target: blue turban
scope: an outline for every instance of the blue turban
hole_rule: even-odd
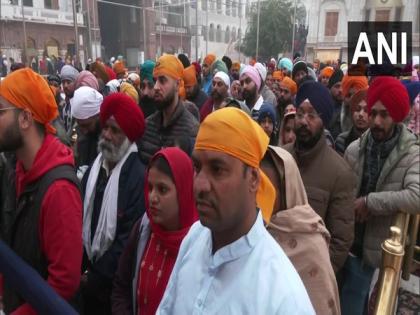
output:
[[[276,117],[276,114],[274,108],[274,107],[271,103],[267,102],[263,102],[258,113],[258,117],[257,121],[260,123],[262,121],[267,117],[269,117],[272,121],[275,126],[277,121]]]
[[[288,58],[283,58],[279,61],[278,66],[278,68],[281,69],[281,68],[285,68],[289,71],[292,72],[293,66],[293,65],[292,61]]]
[[[322,84],[318,82],[312,81],[305,81],[299,88],[296,97],[296,103],[297,109],[304,100],[308,99],[319,115],[323,122],[325,128],[328,128],[331,119],[333,114],[334,102],[328,89]]]

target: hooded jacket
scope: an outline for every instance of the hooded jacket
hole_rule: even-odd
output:
[[[337,285],[328,250],[330,235],[326,228],[322,219],[309,205],[305,189],[297,166],[292,156],[287,151],[270,145],[268,151],[280,176],[281,182],[285,184],[285,197],[286,210],[279,211],[273,215],[267,229],[283,249],[298,272],[305,286],[313,306],[317,314],[340,314],[340,305]]]
[[[39,221],[32,223],[38,225],[38,235],[33,236],[39,238],[39,245],[41,249],[41,255],[45,257],[47,272],[47,282],[59,295],[68,300],[72,298],[78,289],[80,280],[82,256],[82,205],[80,192],[74,184],[64,179],[60,179],[53,182],[49,187],[42,201],[40,210]],[[25,172],[22,162],[18,160],[16,167],[16,196],[18,200],[27,186],[39,181],[50,170],[61,165],[69,165],[74,168],[74,159],[71,150],[50,134],[46,134],[43,144],[37,153],[31,168]],[[15,310],[14,314],[35,314],[34,310],[27,304],[23,304]],[[15,242],[23,242],[26,240],[19,240],[20,235],[14,235]]]

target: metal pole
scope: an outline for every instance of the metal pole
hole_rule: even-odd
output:
[[[146,29],[146,13],[145,6],[146,6],[144,2],[146,1],[144,0],[143,1],[142,15],[143,17],[143,42],[144,48],[143,46],[144,52],[145,57],[144,58],[145,60],[149,58],[148,53],[147,39],[146,34],[147,34]]]
[[[27,52],[27,41],[26,24],[24,10],[24,6],[23,1],[25,0],[21,0],[22,21],[23,29],[23,34],[24,38],[23,42],[24,56],[24,60],[21,61],[23,61],[25,65],[27,65],[29,64]]]
[[[294,56],[294,48],[295,32],[296,16],[296,3],[297,1],[295,0],[294,3],[294,11],[293,26],[292,43],[292,59]]]
[[[159,23],[160,27],[159,36],[159,57],[162,56],[162,0],[160,0],[160,18]]]
[[[257,30],[256,47],[256,55],[255,57],[258,62],[258,58],[259,42],[259,35],[260,17],[260,0],[258,0],[257,5]]]
[[[76,5],[75,0],[72,0],[73,13],[73,17],[75,36],[75,50],[76,50],[75,55],[76,61],[75,59],[75,64],[76,68],[78,66],[79,56],[79,48],[78,29],[77,20],[76,9]]]
[[[196,0],[195,16],[196,32],[195,50],[195,56],[196,56],[195,60],[198,61],[198,0]]]
[[[206,0],[206,56],[208,53],[208,42],[209,32],[208,17],[208,13],[209,5],[208,0]]]
[[[90,0],[88,0],[86,1],[87,9],[87,18],[88,36],[88,41],[89,45],[88,50],[89,57],[87,58],[92,58],[93,60],[92,51],[92,44],[91,29],[90,12]]]
[[[242,0],[239,0],[238,6],[239,20],[239,29],[241,30],[242,11]],[[239,42],[238,53],[238,59],[240,63],[241,61],[241,32],[238,31]]]

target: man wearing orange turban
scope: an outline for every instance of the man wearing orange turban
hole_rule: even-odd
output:
[[[283,117],[284,111],[287,105],[292,104],[294,104],[294,99],[296,95],[297,91],[297,86],[296,82],[291,79],[292,78],[286,76],[283,79],[279,84],[279,89],[277,99],[278,108],[277,108],[279,116],[281,119]]]
[[[214,63],[216,59],[216,55],[212,54],[208,54],[205,58],[203,62],[202,69],[203,77],[203,81],[202,88],[205,93],[209,96],[210,96],[212,86],[212,79],[213,75],[210,72],[211,67],[213,63]]]
[[[19,215],[13,218],[13,223],[6,228],[0,223],[0,231],[7,232],[5,240],[14,240],[8,244],[14,252],[28,263],[59,295],[68,300],[74,296],[79,286],[82,257],[82,201],[78,187],[79,183],[75,173],[74,157],[71,149],[64,145],[52,134],[54,130],[49,123],[59,114],[53,93],[44,79],[29,68],[23,68],[8,75],[0,84],[0,152],[14,152],[17,160],[14,172],[6,167],[4,175],[10,185],[2,194],[2,198],[16,201],[16,206],[9,209],[13,215],[19,208]],[[5,282],[3,294],[4,311],[8,314],[35,314],[35,310],[15,291],[11,289],[14,278]]]
[[[113,68],[112,68],[115,73],[117,77],[117,79],[123,79],[125,78],[127,73],[127,69],[124,64],[123,61],[117,61],[113,64]]]
[[[239,62],[234,62],[230,70],[230,74],[234,80],[239,80],[240,72],[240,68],[241,66]]]
[[[345,75],[342,80],[342,92],[344,99],[344,105],[341,109],[341,132],[349,131],[352,126],[351,111],[350,112],[351,99],[354,94],[361,90],[368,88],[368,81],[366,76],[353,76]]]
[[[283,75],[281,71],[274,71],[272,75],[273,81],[278,83],[283,80]]]
[[[163,147],[174,146],[178,139],[187,140],[186,143],[192,143],[197,133],[199,124],[197,120],[185,107],[184,103],[180,97],[180,90],[184,89],[184,83],[183,79],[184,73],[184,67],[178,58],[173,55],[163,55],[158,60],[153,71],[153,77],[155,82],[154,89],[155,93],[154,97],[154,101],[157,111],[148,117],[147,120],[145,133],[139,143],[139,153],[141,159],[146,165],[155,153]],[[191,151],[191,148],[187,148],[186,151]]]
[[[194,191],[200,222],[195,223],[184,240],[164,296],[157,313],[178,314],[192,314],[196,308],[195,301],[199,300],[200,308],[209,314],[231,314],[233,309],[246,310],[250,314],[315,314],[302,282],[281,248],[268,233],[265,225],[270,221],[276,195],[275,189],[270,181],[260,168],[260,163],[267,151],[269,139],[261,127],[242,110],[230,107],[221,109],[212,113],[203,121],[198,134],[193,154],[194,172]],[[265,294],[256,295],[252,292],[263,292],[266,287],[277,294],[275,299]],[[182,300],[183,293],[188,291],[191,298]],[[200,300],[201,293],[205,291],[205,298]]]
[[[206,101],[208,97],[200,88],[197,81],[196,70],[195,66],[193,65],[192,65],[184,69],[184,74],[183,76],[184,80],[184,84],[186,92],[186,99],[191,102],[195,104],[199,110],[200,110],[203,105]]]
[[[319,78],[320,78],[320,82],[325,86],[328,87],[328,83],[330,78],[334,72],[334,69],[330,66],[326,66],[328,67],[325,67],[321,70]]]

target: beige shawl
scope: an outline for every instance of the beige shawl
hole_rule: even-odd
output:
[[[284,250],[298,272],[306,288],[317,315],[340,314],[339,297],[335,275],[331,265],[328,248],[330,236],[322,220],[310,206],[308,202],[304,186],[297,166],[292,156],[286,151],[278,147],[269,146],[269,151],[283,182],[285,181],[286,200],[287,210],[280,211],[273,215],[267,229]]]

